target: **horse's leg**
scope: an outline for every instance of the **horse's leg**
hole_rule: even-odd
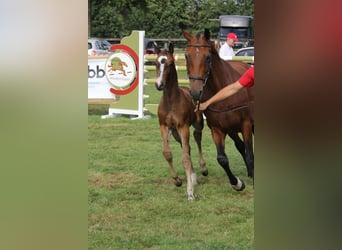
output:
[[[172,134],[175,139],[180,145],[182,148],[182,143],[180,135],[179,136],[178,131],[173,129],[172,132]]]
[[[189,126],[186,125],[178,129],[178,132],[181,138],[182,144],[182,160],[183,166],[185,170],[187,179],[187,190],[188,200],[193,200],[195,199],[194,192],[193,188],[196,183],[197,185],[197,181],[195,172],[193,171],[193,167],[190,154],[190,146],[189,142],[190,136],[190,131]]]
[[[245,144],[241,139],[238,134],[239,133],[228,133],[229,137],[234,141],[234,144],[237,149],[241,155],[245,163],[245,164],[247,168],[246,155]]]
[[[173,158],[171,150],[169,144],[169,140],[171,133],[167,126],[163,125],[160,125],[160,129],[163,143],[163,155],[164,157],[167,161],[169,165],[172,178],[174,179],[174,183],[176,186],[180,186],[182,185],[182,181],[181,180],[178,176],[173,166]]]
[[[217,152],[217,160],[218,162],[225,171],[229,179],[230,183],[235,190],[240,191],[244,190],[245,186],[244,182],[239,178],[235,176],[234,175],[231,171],[229,165],[229,161],[227,156],[225,152],[225,134],[224,134],[218,129],[213,128],[211,129],[212,135],[212,137],[216,146]]]
[[[253,138],[252,136],[253,128],[252,124],[248,121],[247,121],[242,124],[242,132],[243,138],[245,145],[245,160],[247,168],[248,177],[250,177],[254,179],[254,161],[253,142]]]
[[[199,156],[199,163],[201,168],[201,172],[203,176],[207,176],[208,174],[208,170],[206,167],[206,163],[203,156],[202,148],[201,144],[202,138],[202,132],[204,125],[202,113],[198,112],[196,114],[196,120],[194,124],[193,125],[194,129],[193,134],[194,137],[198,148]]]

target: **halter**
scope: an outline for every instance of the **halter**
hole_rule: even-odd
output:
[[[203,81],[204,86],[205,86],[210,73],[211,68],[212,64],[211,52],[210,55],[210,61],[208,67],[208,69],[204,76],[205,77],[192,76],[189,74],[189,70],[187,70],[187,72],[189,80],[199,80]],[[211,45],[207,44],[188,44],[187,47],[207,47],[211,49]]]

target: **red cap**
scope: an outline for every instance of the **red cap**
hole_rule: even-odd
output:
[[[234,33],[228,33],[227,36],[227,38],[233,39],[234,42],[238,41],[237,35]]]

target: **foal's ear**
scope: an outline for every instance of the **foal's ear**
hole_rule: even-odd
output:
[[[172,54],[174,53],[174,48],[173,43],[170,43],[169,46],[169,53]]]
[[[209,42],[210,38],[210,33],[209,29],[205,28],[204,35],[207,41],[208,40]]]
[[[159,54],[160,52],[160,48],[153,43],[154,52],[155,54]]]

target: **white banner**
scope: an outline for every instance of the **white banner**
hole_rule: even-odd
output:
[[[88,57],[88,99],[114,99],[116,98],[115,94],[111,93],[110,91],[111,85],[108,81],[106,76],[105,67],[108,57],[98,57],[100,58],[92,57]]]

